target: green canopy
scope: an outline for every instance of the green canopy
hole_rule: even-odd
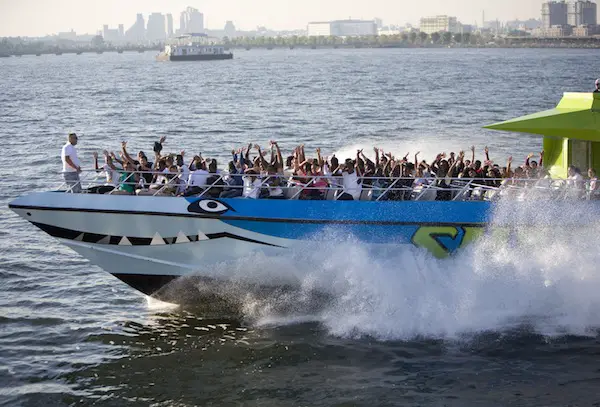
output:
[[[556,108],[485,126],[485,128],[504,131],[537,134],[549,137],[556,137],[589,141],[600,141],[600,93],[565,93],[562,99]]]

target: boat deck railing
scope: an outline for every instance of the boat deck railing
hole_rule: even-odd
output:
[[[281,189],[285,199],[314,199],[339,200],[344,192],[353,193],[357,190],[344,190],[342,176],[306,176],[210,173],[205,176],[212,181],[204,185],[196,185],[191,193],[186,179],[180,178],[180,174],[151,171],[127,171],[129,175],[125,182],[107,183],[104,171],[91,171],[80,172],[80,183],[82,187],[82,193],[98,193],[99,187],[116,187],[103,193],[123,195],[123,187],[127,185],[132,186],[137,195],[152,196],[172,196],[179,195],[218,198],[223,191],[240,191],[228,197],[241,197],[244,189],[258,190],[259,199],[269,199],[270,191]],[[422,201],[438,200],[453,201],[490,201],[506,197],[525,199],[532,196],[557,200],[578,199],[600,199],[600,190],[589,190],[584,181],[578,184],[569,180],[544,178],[540,179],[506,178],[454,178],[448,177],[438,178],[434,176],[425,178],[401,177],[367,177],[359,178],[360,188],[360,200],[367,201],[401,200]],[[155,178],[164,177],[165,183],[145,183],[142,176],[151,174]],[[65,181],[56,190],[73,193],[74,183]],[[238,180],[236,185],[231,182],[234,178],[245,178],[252,177],[253,186],[244,186],[244,180]],[[325,180],[326,184],[318,185],[320,180]],[[260,181],[257,185],[254,180]]]

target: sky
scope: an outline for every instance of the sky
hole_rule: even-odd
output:
[[[138,12],[146,16],[152,12],[173,13],[175,28],[179,27],[179,13],[188,6],[198,8],[205,16],[205,26],[210,29],[222,29],[227,20],[232,20],[238,30],[251,30],[261,25],[275,30],[296,29],[305,29],[308,22],[350,18],[366,19],[381,18],[385,24],[418,24],[420,17],[439,14],[455,15],[464,25],[481,21],[483,10],[487,20],[503,20],[540,18],[542,0],[428,0],[420,2],[413,0],[295,0],[140,0],[0,0],[0,36],[42,36],[72,29],[79,34],[93,34],[107,23],[114,29],[121,22],[127,30],[134,22]]]

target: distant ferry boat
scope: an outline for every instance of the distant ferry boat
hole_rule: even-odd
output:
[[[188,34],[188,35],[177,37],[174,43],[165,45],[164,51],[159,54],[156,59],[159,61],[199,61],[220,60],[233,59],[233,54],[225,51],[224,46],[215,45],[208,43],[208,37],[204,34]]]

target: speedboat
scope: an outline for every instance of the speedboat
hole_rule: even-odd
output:
[[[326,241],[331,243],[331,230],[337,235],[350,236],[363,245],[407,245],[427,250],[437,257],[448,256],[472,242],[488,228],[502,190],[478,184],[476,180],[459,179],[460,183],[451,184],[452,197],[447,200],[436,200],[438,188],[435,182],[426,183],[418,190],[410,190],[405,201],[382,200],[365,190],[359,200],[349,201],[336,200],[334,189],[330,200],[297,200],[301,191],[289,188],[286,200],[230,198],[224,199],[210,197],[203,192],[194,197],[115,195],[109,194],[75,193],[60,187],[58,191],[35,192],[12,201],[8,206],[21,217],[113,275],[143,293],[152,295],[176,278],[195,274],[216,280],[229,278],[223,271],[214,271],[211,265],[236,260],[257,251],[279,254],[308,245]],[[546,154],[543,163],[555,178],[565,178],[569,166],[600,167],[600,94],[567,93],[555,109],[487,126],[492,129],[543,135]],[[300,277],[281,269],[272,284],[294,284]],[[600,215],[600,207],[593,201],[584,201],[580,205],[588,205],[587,212],[593,217]],[[393,190],[398,179],[393,179],[388,190]],[[574,154],[584,148],[587,154]]]

